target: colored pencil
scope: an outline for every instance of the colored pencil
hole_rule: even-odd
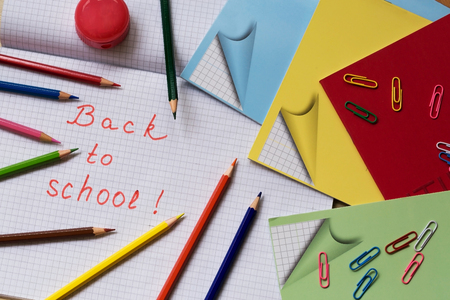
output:
[[[120,85],[101,77],[71,70],[49,65],[22,59],[6,55],[0,54],[0,63],[16,66],[35,71],[41,72],[66,78],[84,82],[93,84],[101,86],[120,86]]]
[[[61,143],[55,139],[54,139],[43,132],[23,125],[14,122],[1,118],[0,119],[0,128],[2,128],[12,132],[32,138],[41,141],[46,142],[48,142]]]
[[[170,13],[169,0],[161,0],[161,6],[162,24],[164,45],[165,57],[166,72],[168,92],[169,104],[170,104],[174,119],[176,119],[176,115],[178,98],[177,90],[176,73],[174,56],[172,40],[172,34]]]
[[[0,235],[0,242],[25,241],[38,239],[57,238],[71,237],[86,236],[96,236],[115,230],[113,229],[102,228],[94,227],[84,227],[82,228],[76,228],[56,230],[42,231],[28,232],[20,233],[6,234]]]
[[[76,99],[80,99],[76,96],[74,96],[64,92],[57,90],[38,87],[20,84],[7,82],[3,81],[0,81],[0,90],[35,96],[43,97],[53,99],[63,100]]]
[[[44,163],[52,161],[57,159],[61,159],[66,156],[75,151],[79,148],[74,148],[76,149],[59,150],[40,156],[21,162],[5,167],[0,169],[0,177],[2,177],[18,171]]]
[[[157,298],[159,300],[167,299],[175,283],[194,248],[218,201],[224,191],[231,176],[237,159],[235,159],[231,165],[222,176],[212,195],[193,230],[178,259],[175,264],[164,285]]]
[[[12,296],[4,295],[5,294],[0,294],[0,300],[31,300],[29,299],[16,297]]]
[[[185,214],[181,214],[162,222],[129,244],[95,266],[74,280],[58,291],[46,298],[46,300],[61,299],[90,280],[106,270],[140,248],[153,239],[168,229],[169,229]]]
[[[246,234],[256,214],[259,201],[262,193],[260,192],[248,209],[232,242],[227,253],[211,286],[204,300],[209,300],[216,299],[221,286],[224,281],[229,270],[237,254],[239,249],[243,242]]]

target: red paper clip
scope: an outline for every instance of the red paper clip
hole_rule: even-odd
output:
[[[440,85],[436,85],[433,91],[429,106],[430,108],[430,116],[432,119],[436,119],[438,117],[440,110],[442,100],[442,96],[444,91],[443,87]],[[437,103],[434,102],[438,101],[437,102]],[[440,87],[440,92],[439,90]]]
[[[323,288],[327,288],[329,285],[330,280],[329,275],[329,266],[327,258],[327,254],[324,252],[320,252],[318,257],[319,265],[319,282],[321,287]],[[324,278],[323,273],[323,264],[325,263],[326,265],[325,270],[326,268],[326,274]],[[321,261],[321,257],[322,253],[325,257],[325,262],[323,263]],[[326,285],[321,284],[323,283],[321,282],[326,281]]]
[[[402,281],[404,284],[408,284],[411,280],[418,268],[420,266],[424,259],[424,255],[420,252],[417,252],[414,256],[410,263],[408,265],[402,277]],[[413,265],[415,265],[414,269],[412,270],[408,280],[406,282],[404,279],[407,274],[410,270]],[[419,255],[422,257],[420,261],[416,261],[415,258]]]
[[[391,254],[392,254],[403,249],[410,246],[408,245],[417,238],[417,233],[414,231],[412,231],[408,233],[397,239],[386,246],[385,249],[386,253]],[[412,239],[398,247],[397,248],[397,244],[407,239],[411,234],[414,234],[414,237]],[[388,250],[389,246],[392,246],[393,250],[394,251],[389,252]]]

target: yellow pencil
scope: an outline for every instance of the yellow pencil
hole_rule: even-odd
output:
[[[159,235],[167,229],[171,228],[176,222],[179,219],[184,215],[184,213],[177,216],[162,222],[150,230],[146,233],[129,244],[94,267],[68,284],[64,287],[48,297],[46,300],[55,299],[61,299],[104,271],[132,253],[141,247],[145,244]]]

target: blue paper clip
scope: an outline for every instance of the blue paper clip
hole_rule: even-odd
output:
[[[365,120],[368,122],[373,124],[377,122],[377,117],[376,115],[361,107],[352,102],[348,101],[345,103],[345,107],[356,115]],[[347,104],[352,104],[354,107],[365,114],[363,115],[347,106],[349,105]],[[369,120],[370,116],[374,116],[374,120]]]
[[[450,165],[450,153],[446,152],[440,152],[439,154],[439,158],[443,161],[447,163],[449,165]],[[445,160],[447,159],[441,157],[442,154],[444,154],[449,160]]]
[[[440,141],[440,142],[437,143],[436,146],[438,150],[448,153],[450,153],[450,144],[445,142]],[[442,145],[446,147],[439,146]]]
[[[422,232],[417,239],[417,241],[414,247],[417,253],[418,252],[422,251],[434,233],[437,229],[438,225],[436,221],[432,220],[428,222],[428,223]],[[421,240],[425,235],[428,232],[430,232],[428,236],[425,239],[419,249],[417,249],[417,246]],[[429,227],[431,223],[434,223],[436,228],[432,229]]]
[[[366,251],[359,256],[349,264],[349,268],[354,271],[358,270],[359,269],[380,254],[380,250],[379,248],[375,246],[368,251]],[[378,250],[376,251],[378,252],[371,256],[368,256],[361,264],[360,260],[367,256],[367,255],[375,249]],[[356,268],[352,268],[352,266],[355,262],[357,264]]]
[[[437,118],[439,114],[444,90],[442,86],[438,84],[438,85],[435,86],[430,102],[429,106],[430,108],[430,116],[432,119],[436,119]],[[439,87],[441,91],[437,91],[439,90]],[[438,102],[435,104],[436,100]],[[433,111],[434,109],[434,113]]]
[[[357,287],[353,294],[354,299],[361,299],[362,297],[370,286],[371,286],[375,279],[377,278],[378,274],[377,270],[373,268],[369,269],[362,279],[358,282]],[[369,282],[363,287],[361,295],[358,297],[357,298],[356,294],[364,282],[367,278],[369,278]],[[375,271],[375,275],[376,276],[372,277],[368,274],[373,271],[374,273]]]

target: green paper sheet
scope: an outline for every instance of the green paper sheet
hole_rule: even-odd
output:
[[[363,296],[363,300],[378,299],[450,299],[450,291],[448,284],[450,261],[448,254],[450,247],[450,192],[437,193],[329,210],[269,219],[269,222],[282,299],[351,299],[359,281],[371,267],[378,271],[378,277]],[[390,255],[385,252],[385,246],[409,232],[414,230],[419,236],[430,220],[435,220],[439,226],[422,252],[425,258],[408,285],[403,284],[401,280],[405,270],[415,254],[414,246],[416,241],[412,242],[409,247]],[[319,284],[318,255],[322,250],[327,253],[330,272],[330,286],[324,290]],[[349,264],[360,255],[375,246],[380,248],[380,254],[357,271],[350,270]]]

